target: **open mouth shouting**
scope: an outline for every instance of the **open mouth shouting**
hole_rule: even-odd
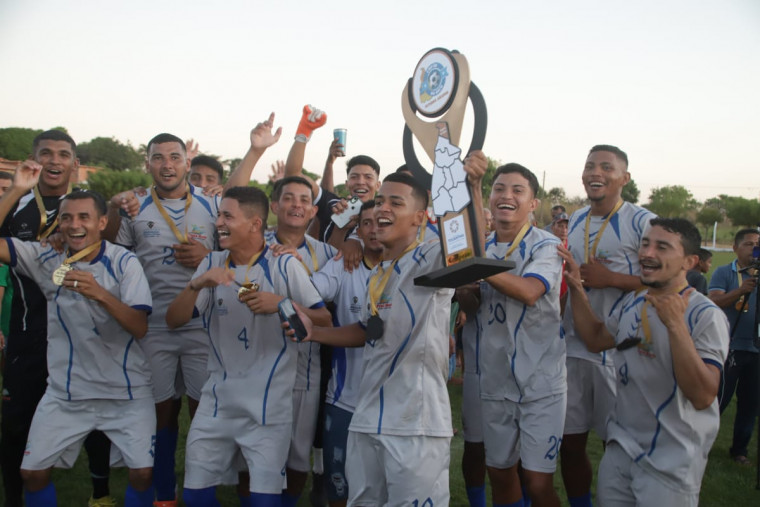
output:
[[[654,260],[640,260],[641,274],[642,277],[647,277],[651,276],[661,269],[662,265]]]

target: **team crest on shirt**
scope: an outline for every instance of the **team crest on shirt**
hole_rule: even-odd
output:
[[[146,224],[148,228],[142,231],[145,238],[151,238],[160,237],[161,234],[159,228],[153,229],[157,225],[152,221],[148,221]]]
[[[651,359],[657,358],[653,351],[653,344],[642,341],[637,346],[639,355],[647,357]]]
[[[594,258],[595,261],[601,263],[605,264],[609,264],[612,262],[609,258],[610,256],[610,252],[605,250],[599,249],[598,251],[597,249],[597,254]]]
[[[217,301],[217,313],[221,316],[228,315],[229,311],[228,307],[224,304],[224,302],[223,298],[218,298]]]
[[[194,224],[188,232],[188,237],[194,240],[198,241],[202,241],[206,240],[208,236],[205,232],[205,227],[202,225],[196,225]]]

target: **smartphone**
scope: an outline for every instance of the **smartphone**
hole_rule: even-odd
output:
[[[359,214],[363,203],[357,197],[353,197],[347,201],[348,205],[346,209],[341,214],[333,214],[330,219],[335,223],[337,227],[342,228],[347,225],[352,217]]]
[[[297,314],[291,300],[289,298],[285,298],[278,304],[278,310],[281,320],[288,322],[290,326],[295,332],[296,341],[301,342],[306,337],[307,332],[303,323]]]

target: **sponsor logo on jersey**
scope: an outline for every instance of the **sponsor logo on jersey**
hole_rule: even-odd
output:
[[[202,225],[196,225],[194,224],[188,232],[188,236],[194,240],[198,241],[202,241],[206,240],[208,236],[205,232],[205,227]]]

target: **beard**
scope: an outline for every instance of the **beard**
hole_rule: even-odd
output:
[[[664,287],[666,284],[666,282],[660,281],[650,281],[648,282],[643,279],[640,279],[642,285],[653,288],[658,289]]]

